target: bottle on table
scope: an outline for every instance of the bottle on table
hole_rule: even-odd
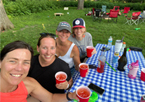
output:
[[[106,59],[105,54],[105,47],[103,47],[101,53],[100,57],[99,55],[98,63],[97,72],[99,73],[103,73],[104,72],[104,68]]]
[[[124,49],[124,52],[120,59],[118,61],[118,65],[117,69],[120,71],[125,71],[126,64],[127,64],[126,51],[126,46]]]
[[[114,63],[118,62],[119,54],[119,52],[115,52],[113,58],[113,63]]]
[[[110,38],[108,40],[108,48],[111,48],[113,39],[112,40],[112,36],[110,36]]]
[[[123,43],[122,47],[120,51],[123,52],[125,47],[126,47],[126,42],[123,42]]]

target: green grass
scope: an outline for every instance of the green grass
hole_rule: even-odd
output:
[[[37,53],[36,48],[37,41],[40,36],[39,33],[47,31],[43,30],[42,23],[44,24],[48,32],[54,33],[55,35],[55,31],[59,22],[64,21],[66,21],[72,25],[72,21],[77,18],[82,18],[85,20],[86,24],[87,31],[91,33],[93,37],[93,40],[94,46],[98,43],[106,44],[108,43],[108,39],[111,35],[113,38],[113,45],[115,44],[115,40],[120,39],[124,36],[124,40],[126,43],[127,47],[132,46],[139,47],[143,49],[143,54],[145,57],[145,33],[144,35],[145,29],[145,23],[144,23],[137,25],[131,25],[125,24],[126,20],[126,18],[122,15],[118,17],[118,22],[116,23],[112,22],[108,22],[108,20],[104,20],[104,19],[100,22],[96,21],[94,22],[91,16],[85,16],[85,11],[87,10],[78,10],[75,8],[69,8],[69,10],[68,11],[64,11],[63,8],[59,8],[59,9],[52,11],[43,11],[43,12],[30,15],[19,16],[15,17],[10,17],[10,21],[11,20],[15,27],[14,29],[3,32],[0,35],[1,42],[1,46],[0,50],[7,44],[13,41],[18,40],[22,40],[30,44],[33,48],[35,52],[35,54]],[[64,13],[64,15],[62,16],[56,16],[55,18],[54,13],[59,12]],[[133,11],[130,11],[128,15],[131,16],[131,15]],[[140,30],[135,30],[135,28],[140,28]],[[69,14],[66,13],[69,12]]]

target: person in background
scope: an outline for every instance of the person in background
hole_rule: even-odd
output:
[[[73,21],[73,25],[72,29],[73,31],[71,35],[68,39],[69,40],[73,42],[74,43],[76,44],[79,49],[80,55],[80,59],[82,63],[86,57],[86,47],[89,46],[93,46],[92,35],[88,32],[86,32],[86,29],[85,22],[82,18],[78,18]],[[92,55],[96,53],[96,50],[95,47],[92,53]]]
[[[67,39],[70,37],[71,33],[71,28],[70,24],[64,21],[62,22],[60,22],[57,27],[56,31],[56,35],[58,35],[58,38],[57,36],[56,41],[57,45],[56,50],[57,48],[56,53],[58,57],[59,58],[65,61],[65,62],[69,64],[69,67],[71,71],[72,76],[76,68],[77,71],[79,71],[80,58],[79,54],[79,50],[77,46],[72,42]]]
[[[33,56],[29,73],[28,74],[29,77],[33,77],[35,79],[47,90],[52,93],[65,93],[65,90],[69,89],[72,85],[73,81],[71,77],[71,73],[69,67],[69,65],[64,61],[59,58],[57,58],[56,54],[55,56],[56,52],[56,46],[55,35],[50,33],[41,33],[41,36],[38,41],[37,46],[37,51],[40,53],[34,56]],[[65,82],[58,84],[56,84],[55,74],[59,71],[62,71],[66,73],[67,74],[67,78]],[[30,97],[29,98],[30,100]]]
[[[41,86],[36,80],[30,77],[27,77],[28,72],[30,67],[31,59],[33,55],[33,50],[31,46],[26,43],[22,41],[15,41],[13,42],[8,44],[4,47],[0,53],[0,70],[1,68],[0,75],[0,96],[1,102],[27,102],[27,100],[26,100],[28,93],[42,102],[66,102],[71,99],[78,99],[75,92],[74,93],[60,94],[53,94],[48,91]]]

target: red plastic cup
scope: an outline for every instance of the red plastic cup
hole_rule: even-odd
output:
[[[140,79],[143,81],[145,81],[145,69],[144,67],[141,71],[141,75]]]
[[[94,47],[90,46],[88,46],[86,47],[87,57],[91,57],[92,56],[92,52],[94,49]]]
[[[79,64],[80,74],[81,77],[86,77],[86,75],[88,71],[89,67],[88,64],[84,63],[81,63]]]
[[[79,98],[79,102],[88,102],[91,95],[91,93],[90,89],[86,86],[81,86],[77,88],[76,93],[77,97]]]
[[[65,82],[67,78],[67,74],[64,72],[60,71],[55,74],[56,84],[59,84]]]

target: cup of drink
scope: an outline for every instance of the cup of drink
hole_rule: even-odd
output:
[[[55,74],[56,84],[59,84],[65,82],[67,78],[67,74],[65,72],[61,71],[60,71]]]
[[[77,88],[76,93],[77,97],[79,98],[79,102],[88,102],[91,95],[91,93],[90,89],[86,86],[81,86]]]
[[[145,69],[144,67],[141,71],[141,75],[140,79],[143,81],[145,81]]]
[[[122,41],[120,40],[116,40],[115,45],[115,52],[120,52],[120,51],[122,47]]]
[[[139,63],[138,59],[137,61],[132,63],[128,65],[129,70],[128,77],[132,79],[135,79],[137,74],[137,72],[139,68],[139,64],[137,63]]]
[[[84,63],[80,63],[79,66],[80,71],[80,75],[81,77],[85,77],[87,73],[89,68],[88,64]]]
[[[114,63],[118,62],[119,54],[119,52],[115,52],[113,58],[113,63]]]
[[[94,49],[94,47],[90,46],[88,46],[86,47],[87,57],[91,57],[92,56],[92,52]]]

